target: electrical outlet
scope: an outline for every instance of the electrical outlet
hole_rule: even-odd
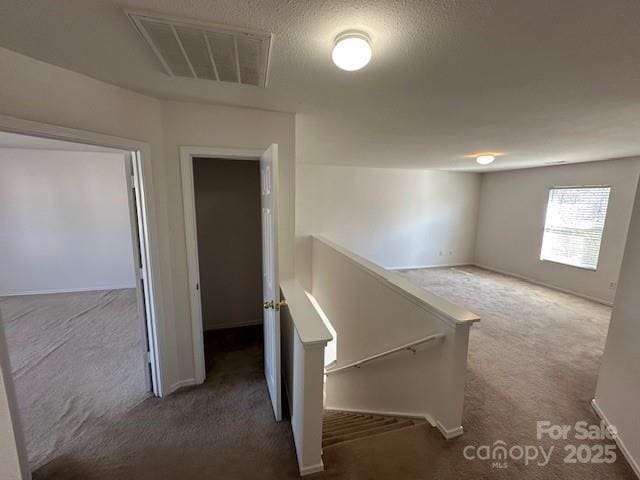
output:
[[[610,282],[609,287],[609,288],[613,290],[617,288],[617,282]]]

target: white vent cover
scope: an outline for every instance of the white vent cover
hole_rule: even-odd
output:
[[[127,14],[160,61],[167,74],[174,76],[245,84],[266,87],[271,34],[263,32],[245,30],[233,27],[201,23],[191,20],[184,20],[150,14],[128,11]]]

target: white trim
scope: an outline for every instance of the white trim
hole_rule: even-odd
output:
[[[12,117],[5,115],[0,115],[0,131],[4,131],[26,135],[111,148],[127,151],[140,151],[142,159],[142,182],[145,186],[145,211],[147,219],[147,230],[145,234],[149,242],[149,258],[148,267],[152,285],[160,285],[160,279],[159,266],[161,257],[157,244],[153,239],[158,238],[152,177],[151,148],[148,143],[110,135],[64,127]],[[155,328],[149,334],[156,353],[155,360],[157,388],[155,394],[161,397],[165,395],[164,359],[162,353],[165,349],[160,347],[163,343],[164,335],[164,311],[162,303],[158,299],[156,292],[151,290],[153,317],[151,321]]]
[[[142,167],[141,182],[144,186],[144,205],[147,221],[145,235],[148,241],[148,263],[147,267],[151,281],[149,285],[152,307],[152,317],[150,321],[154,328],[149,333],[149,340],[152,344],[152,350],[156,353],[152,360],[154,369],[156,384],[155,394],[161,397],[165,395],[164,341],[164,310],[157,293],[151,286],[161,284],[159,267],[162,258],[158,249],[157,242],[152,240],[157,238],[157,226],[152,175],[151,149],[149,144],[145,142],[83,130],[75,129],[22,119],[5,115],[0,115],[0,130],[19,134],[86,144],[117,149],[129,152],[134,151],[140,151]]]
[[[200,282],[197,239],[197,233],[194,188],[193,169],[193,157],[210,158],[218,158],[259,161],[263,151],[252,149],[241,149],[218,147],[181,146],[179,150],[180,156],[185,233],[190,299],[191,323],[194,361],[194,377],[197,384],[203,383],[206,377],[204,353],[204,342],[201,299],[199,286]]]
[[[444,298],[416,285],[397,273],[386,269],[373,262],[362,257],[322,236],[316,235],[311,235],[314,245],[312,250],[315,249],[315,241],[341,255],[384,286],[391,289],[452,328],[456,328],[460,326],[469,326],[481,319],[477,315],[448,301]]]
[[[458,267],[462,266],[473,265],[473,262],[461,262],[459,263],[437,264],[421,265],[399,266],[383,267],[386,269],[392,271],[397,271],[417,269],[445,268],[454,267]]]
[[[549,284],[521,275],[513,273],[478,263],[474,263],[470,265],[490,271],[513,277],[537,285],[552,289],[564,293],[570,294],[575,296],[611,307],[613,307],[613,303],[608,301],[559,287]]]
[[[436,422],[436,426],[440,432],[445,438],[445,439],[449,440],[462,435],[464,431],[462,426],[459,426],[453,429],[448,429],[439,422]]]
[[[201,299],[199,289],[200,282],[196,225],[192,156],[189,154],[184,158],[182,148],[180,150],[185,233],[188,266],[192,338],[194,357],[194,369],[195,381],[199,384],[204,382],[206,376],[204,358],[204,347]]]
[[[334,338],[322,318],[318,309],[314,305],[310,295],[308,295],[296,279],[286,279],[281,282],[280,287],[281,293],[287,302],[287,307],[294,325],[297,336],[305,349],[316,346],[323,347]]]
[[[384,416],[405,418],[425,420],[432,426],[436,426],[436,422],[430,414],[424,413],[419,414],[384,410],[378,410],[362,409],[352,408],[330,407],[325,407],[324,410],[328,411],[345,412],[349,413],[366,414]]]
[[[229,322],[221,324],[216,324],[215,328],[207,328],[203,331],[214,331],[219,330],[239,327],[254,326],[263,324],[263,319],[262,318],[250,321],[240,322]]]
[[[150,310],[151,314],[147,321],[153,328],[148,332],[152,358],[151,363],[154,376],[154,393],[161,398],[167,394],[165,390],[164,345],[164,309],[152,285],[161,285],[160,272],[161,256],[155,239],[158,238],[152,175],[151,148],[148,143],[130,139],[32,121],[0,114],[0,130],[19,134],[113,148],[129,152],[139,152],[141,174],[139,181],[141,187],[145,220],[143,235],[147,241],[146,251],[142,253],[146,258],[146,268],[148,275],[148,290],[151,301]],[[27,458],[26,446],[22,430],[16,436],[16,445],[20,458]],[[10,412],[14,425],[19,423]]]
[[[299,470],[300,476],[304,476],[319,472],[324,471],[324,465],[322,461],[318,464],[306,467],[300,467]]]
[[[179,148],[181,160],[185,158],[187,155],[191,157],[214,158],[219,158],[241,160],[259,161],[260,157],[265,151],[257,149],[232,148],[224,147],[189,146],[182,146]]]
[[[614,438],[617,445],[634,472],[637,477],[640,478],[640,464],[633,457],[628,449],[625,444],[622,438],[618,434]],[[594,398],[591,402],[592,407],[596,413],[605,424],[607,427],[612,425]]]
[[[187,379],[181,380],[175,383],[170,386],[168,391],[167,394],[169,394],[173,393],[182,388],[197,385],[196,379],[192,378]]]
[[[123,289],[136,289],[136,283],[128,285],[119,285],[105,286],[87,287],[63,289],[41,290],[28,291],[16,292],[0,293],[0,297],[17,296],[37,295],[50,294],[68,293],[96,291],[118,290]]]

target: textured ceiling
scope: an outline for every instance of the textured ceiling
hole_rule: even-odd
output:
[[[0,0],[0,46],[130,89],[163,98],[256,107],[297,113],[297,156],[304,162],[394,167],[481,170],[524,167],[563,161],[574,162],[638,155],[640,151],[640,2],[636,0],[444,0],[433,1],[206,0],[128,0],[126,7],[274,32],[268,88],[216,83],[210,81],[169,78],[128,21],[119,2],[108,0]],[[330,59],[333,38],[343,30],[356,28],[370,33],[375,57],[363,71],[348,73],[334,67]],[[505,152],[491,167],[480,167],[464,155],[486,151]]]

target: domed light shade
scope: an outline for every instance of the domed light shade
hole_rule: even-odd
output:
[[[347,32],[340,35],[336,38],[335,45],[332,54],[332,59],[336,66],[343,70],[350,71],[360,70],[368,64],[372,56],[372,50],[369,43],[369,39],[364,33],[358,32]]]
[[[480,155],[476,157],[476,160],[478,164],[482,165],[486,165],[490,164],[495,160],[495,156],[494,155],[490,155],[486,154],[488,155]]]

